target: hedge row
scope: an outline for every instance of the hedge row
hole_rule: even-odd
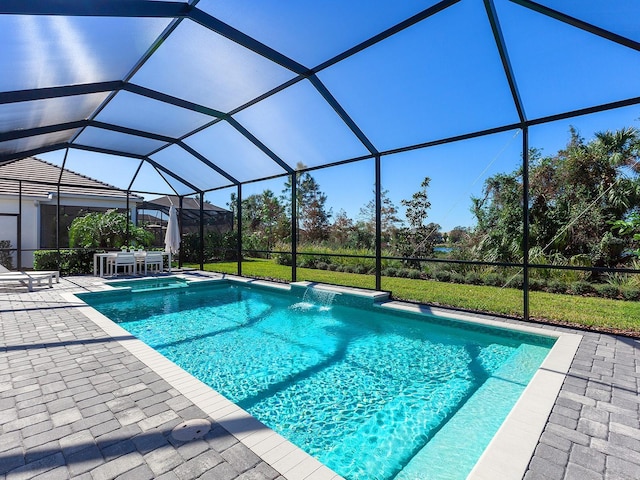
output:
[[[520,274],[509,276],[497,273],[490,273],[480,274],[476,272],[459,273],[447,270],[420,271],[415,269],[387,267],[382,269],[381,276],[429,280],[462,284],[466,284],[516,288],[521,289],[524,284],[524,277]],[[529,287],[530,291],[543,291],[551,293],[558,293],[587,296],[595,296],[607,298],[628,300],[633,301],[640,300],[640,288],[632,286],[618,286],[607,283],[592,283],[581,280],[568,283],[553,279],[547,280],[535,278],[529,278]],[[332,263],[318,262],[315,268],[326,270],[350,273],[367,274],[374,274],[375,270],[361,265],[349,266],[336,265]]]
[[[34,252],[34,270],[59,270],[61,275],[69,275],[88,274],[93,272],[93,257],[97,250],[95,249],[61,249],[58,263],[58,250],[39,250]]]
[[[474,271],[463,273],[441,269],[434,269],[427,271],[405,268],[385,267],[381,272],[383,276],[417,279],[430,279],[442,282],[517,288],[522,288],[524,283],[523,276],[519,274],[510,276],[493,272],[481,274]],[[635,301],[640,300],[640,288],[633,286],[619,286],[607,283],[592,283],[581,280],[568,283],[554,279],[547,279],[529,278],[529,290],[609,298]],[[93,255],[97,253],[95,249],[61,249],[58,264],[58,252],[54,250],[40,250],[34,252],[34,270],[59,270],[62,275],[90,274],[93,270]],[[320,261],[315,261],[313,267],[305,264],[299,266],[341,272],[363,274],[373,274],[376,270],[371,266],[360,263],[342,265]]]

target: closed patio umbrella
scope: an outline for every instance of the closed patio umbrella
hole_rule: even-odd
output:
[[[178,252],[180,245],[180,235],[177,215],[175,205],[170,205],[169,216],[165,238],[165,250],[169,255],[169,272],[171,272],[172,255]]]

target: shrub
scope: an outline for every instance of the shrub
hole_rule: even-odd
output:
[[[505,281],[501,275],[496,273],[489,273],[485,275],[483,279],[483,283],[488,286],[495,286],[499,287],[503,285]]]
[[[368,269],[369,270],[367,266],[363,264],[359,264],[355,266],[354,265],[353,271],[354,269],[354,273],[360,274],[364,274],[368,273]]]
[[[583,281],[575,281],[570,286],[570,292],[577,295],[584,295],[588,294],[593,293],[594,289],[590,282]]]
[[[329,264],[328,266],[328,270],[333,271],[337,271],[338,267],[338,265],[334,264]]]
[[[58,260],[57,251],[51,250],[39,250],[34,252],[34,270],[59,270]],[[64,252],[61,249],[61,258]]]
[[[397,269],[392,267],[389,267],[382,270],[382,275],[384,276],[393,277],[397,276]]]
[[[465,275],[464,279],[466,284],[481,285],[483,282],[483,280],[479,274],[475,272],[469,272]]]
[[[306,268],[316,268],[317,263],[318,261],[316,257],[311,255],[299,255],[298,258],[297,264],[299,267]]]
[[[506,287],[511,288],[522,289],[524,284],[524,280],[523,275],[519,274],[506,278],[508,279],[504,282]]]
[[[564,293],[568,290],[566,284],[558,280],[551,280],[547,282],[546,290],[551,293]]]
[[[409,277],[410,273],[411,270],[407,268],[403,268],[398,270],[397,275],[398,277],[407,278]]]
[[[292,255],[288,253],[275,253],[277,254],[273,254],[273,258],[276,263],[277,264],[287,266],[291,266],[292,264]]]
[[[542,291],[546,287],[546,283],[543,279],[535,278],[529,278],[529,281],[528,286],[530,291]]]
[[[374,252],[367,249],[357,249],[333,247],[324,246],[319,244],[305,242],[298,244],[298,265],[311,268],[317,268],[317,264],[321,262],[328,264],[333,264],[354,267],[358,265],[363,265],[368,268],[375,268],[375,259],[369,258],[360,258],[356,255],[371,256]],[[277,250],[282,250],[289,247],[283,243],[275,246]]]
[[[327,270],[329,266],[329,264],[325,262],[319,262],[316,264],[316,268],[319,269],[323,270]]]
[[[446,270],[439,270],[435,272],[435,279],[438,281],[445,282],[449,282],[451,279],[451,272],[450,272]]]
[[[205,262],[224,261],[230,261],[237,260],[237,234],[234,230],[223,233],[212,231],[205,232],[204,241],[204,256]],[[182,258],[184,262],[193,263],[199,262],[200,254],[200,242],[199,233],[192,232],[184,235],[181,240],[180,251]]]
[[[425,279],[435,279],[435,271],[433,270],[425,269],[422,273],[421,277]]]
[[[66,275],[89,274],[93,272],[93,256],[97,251],[94,249],[65,249],[60,251],[60,262],[58,265],[58,252],[55,250],[38,250],[34,252],[34,270],[59,270],[61,275]]]
[[[640,288],[640,277],[636,274],[629,274],[618,272],[613,273],[606,273],[604,277],[607,283],[614,286],[618,288],[627,287],[636,287]],[[634,269],[638,267],[637,262],[633,262],[632,267]]]
[[[617,298],[619,291],[618,287],[608,284],[598,284],[594,286],[598,295],[607,298]]]
[[[414,279],[420,279],[422,278],[422,274],[419,270],[411,269],[409,272],[409,278]]]
[[[624,287],[620,289],[622,296],[625,300],[628,300],[633,301],[640,300],[640,288],[634,287]]]
[[[383,269],[388,268],[393,268],[397,269],[399,268],[403,268],[403,264],[402,261],[398,260],[392,260],[383,258],[382,261],[382,267]],[[371,265],[375,267],[375,262],[372,258],[372,262]],[[385,254],[392,255],[393,255],[392,251]],[[385,255],[384,251],[382,255]]]
[[[465,275],[454,271],[455,272],[450,272],[450,282],[455,283],[464,284],[465,282]]]

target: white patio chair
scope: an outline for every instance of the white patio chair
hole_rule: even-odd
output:
[[[148,268],[152,266],[151,270],[154,270],[158,273],[163,271],[163,256],[161,252],[147,252],[144,259],[145,275],[147,275]]]
[[[134,254],[136,259],[137,271],[141,273],[142,273],[144,266],[146,251],[141,248],[135,251],[134,250]]]
[[[108,269],[110,275],[117,275],[120,267],[123,267],[123,273],[134,274],[136,273],[136,260],[134,252],[118,252],[115,256],[108,259]]]

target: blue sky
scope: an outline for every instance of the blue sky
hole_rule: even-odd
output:
[[[521,160],[522,134],[518,131],[510,131],[498,135],[384,157],[382,161],[383,188],[387,189],[394,204],[402,210],[400,200],[417,191],[423,178],[428,175],[432,180],[428,193],[432,204],[430,220],[440,224],[445,232],[456,226],[473,226],[473,217],[469,211],[471,195],[480,196],[485,178],[495,173],[513,171]],[[317,170],[311,173],[328,196],[328,205],[336,215],[343,208],[351,218],[357,218],[361,207],[373,198],[374,177],[373,160],[367,160],[332,168]],[[542,153],[551,155],[564,146],[569,138],[569,127],[573,124],[588,141],[596,131],[617,129],[629,126],[640,128],[640,107],[628,107],[620,109],[534,127],[530,131],[530,146],[544,149]],[[113,184],[122,184],[122,178],[130,179],[139,162],[124,158],[109,157],[109,169],[103,165],[104,155],[80,151],[71,151],[67,163],[69,168]],[[259,193],[268,188],[278,194],[283,190],[284,178],[243,185],[243,196]],[[215,204],[225,207],[235,187],[208,193],[205,197]],[[60,164],[64,152],[53,152],[39,157]],[[149,169],[150,182],[139,182],[150,189],[163,187]],[[154,195],[143,195],[149,199]]]
[[[516,122],[517,116],[481,0],[463,0],[452,7],[319,73],[318,77],[379,151],[383,151]],[[639,96],[640,53],[557,22],[505,0],[494,1],[528,119]],[[310,68],[436,2],[432,1],[382,2],[356,1],[309,2],[202,0],[197,6]],[[290,78],[292,74],[188,21],[183,23],[131,80],[135,83],[226,111]],[[515,170],[521,161],[522,134],[515,130],[488,137],[382,157],[382,183],[396,205],[416,191],[425,175],[432,179],[429,194],[432,204],[430,219],[448,230],[458,225],[471,226],[470,197],[480,195],[484,180],[495,173]],[[308,81],[303,81],[237,114],[235,118],[288,164],[316,166],[368,153]],[[240,180],[276,174],[280,168],[224,123],[186,139],[186,143],[221,165]],[[325,192],[334,214],[343,208],[353,219],[373,195],[373,162],[369,160],[312,172]],[[587,140],[597,131],[639,125],[640,107],[631,107],[534,127],[530,131],[530,145],[550,155],[567,143],[569,125],[574,125]],[[131,93],[121,92],[97,119],[111,122],[125,112],[127,125],[137,129],[149,124],[155,133],[168,134],[162,130],[187,124],[190,129],[208,120],[174,107],[168,111]],[[628,0],[581,2],[581,6],[548,0],[540,2],[640,41],[637,22],[640,6]],[[106,169],[103,155],[71,150],[66,166],[71,169],[125,188],[140,162],[132,159],[108,158]],[[205,187],[222,185],[222,177],[190,162],[181,149],[172,147],[152,157]],[[152,168],[144,165],[133,189],[168,192]],[[284,179],[244,185],[243,192],[247,196],[268,188],[280,194]],[[101,130],[89,129],[81,137],[88,144],[116,142]],[[78,36],[89,35],[83,19],[75,19],[64,28]],[[207,193],[207,199],[224,207],[232,190]],[[60,164],[63,153],[55,151],[40,158]],[[83,75],[98,75],[99,63]],[[158,23],[151,22],[145,32],[156,32]]]
[[[521,164],[522,135],[520,131],[510,131],[498,135],[384,157],[382,163],[383,188],[389,190],[389,197],[402,213],[401,199],[410,199],[411,194],[419,189],[423,177],[428,176],[432,179],[428,193],[432,206],[429,220],[440,224],[445,232],[457,226],[472,226],[474,219],[470,212],[471,196],[481,196],[484,181],[493,174],[514,171]],[[360,208],[373,198],[374,173],[372,160],[311,172],[328,196],[328,204],[335,214],[343,208],[351,218],[358,218]],[[530,147],[542,148],[544,155],[551,155],[564,147],[569,139],[569,127],[574,126],[586,140],[592,139],[595,132],[633,126],[640,129],[640,107],[621,109],[531,128],[529,135]],[[278,194],[283,190],[284,181],[280,179],[248,184],[243,187],[243,196],[259,193],[268,188]],[[212,192],[205,197],[223,207],[228,201],[230,192],[236,189],[230,189],[218,192]]]

